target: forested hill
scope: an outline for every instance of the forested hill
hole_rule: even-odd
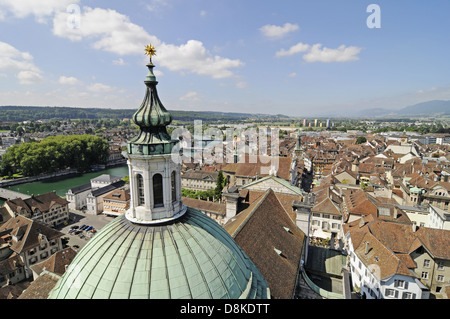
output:
[[[60,120],[77,119],[118,119],[131,118],[137,109],[117,109],[95,108],[56,107],[44,106],[46,107],[26,106],[0,106],[0,121],[11,122],[31,121],[56,119]],[[248,119],[281,118],[287,118],[287,116],[281,115],[267,115],[259,114],[237,113],[215,112],[185,111],[169,110],[174,120],[183,121],[201,120],[206,121],[234,120],[241,121]]]

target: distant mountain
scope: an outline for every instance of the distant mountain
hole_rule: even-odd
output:
[[[412,115],[434,115],[439,114],[446,115],[450,115],[450,100],[445,101],[443,100],[434,100],[432,101],[424,102],[409,106],[404,108],[399,111],[399,114]]]
[[[396,110],[381,108],[376,108],[366,109],[360,110],[354,113],[353,116],[360,117],[377,117],[384,118],[389,117],[430,116],[446,115],[450,115],[450,101],[440,100],[434,100],[420,103],[402,108],[403,109]]]

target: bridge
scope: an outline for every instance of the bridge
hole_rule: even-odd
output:
[[[2,188],[0,188],[0,198],[6,200],[10,200],[18,198],[22,198],[23,200],[31,198],[31,196],[30,195],[24,194],[6,189]]]

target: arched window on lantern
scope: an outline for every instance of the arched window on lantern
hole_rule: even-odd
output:
[[[163,188],[162,175],[160,174],[155,174],[153,177],[153,191],[154,207],[163,206]]]
[[[171,189],[172,197],[172,201],[176,201],[176,173],[174,170],[171,175]]]
[[[142,206],[145,205],[144,184],[143,178],[142,175],[138,174],[137,177],[137,187],[138,193],[137,191],[138,197],[138,206]]]

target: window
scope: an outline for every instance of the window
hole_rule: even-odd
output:
[[[427,280],[428,278],[428,272],[422,272],[421,278]]]
[[[425,259],[424,262],[423,267],[426,268],[430,268],[430,260]]]
[[[442,275],[438,275],[437,277],[437,281],[440,282],[444,282],[444,276]]]
[[[402,297],[402,299],[415,299],[415,294],[414,294],[410,292],[403,292]]]
[[[155,207],[159,206],[163,206],[163,194],[162,175],[160,174],[155,174],[153,177],[153,187],[154,205]]]
[[[394,282],[394,286],[397,288],[401,288],[406,289],[407,286],[405,281],[403,280],[395,280]]]
[[[172,201],[176,201],[176,173],[174,170],[171,175],[171,187],[172,197]]]
[[[437,269],[440,270],[444,270],[444,264],[442,262],[438,262],[438,264]]]
[[[138,174],[137,177],[138,202],[138,206],[142,206],[145,205],[144,185],[144,183],[142,175]]]
[[[385,292],[386,296],[386,297],[395,298],[398,293],[397,291],[393,289],[389,289],[387,288]]]

